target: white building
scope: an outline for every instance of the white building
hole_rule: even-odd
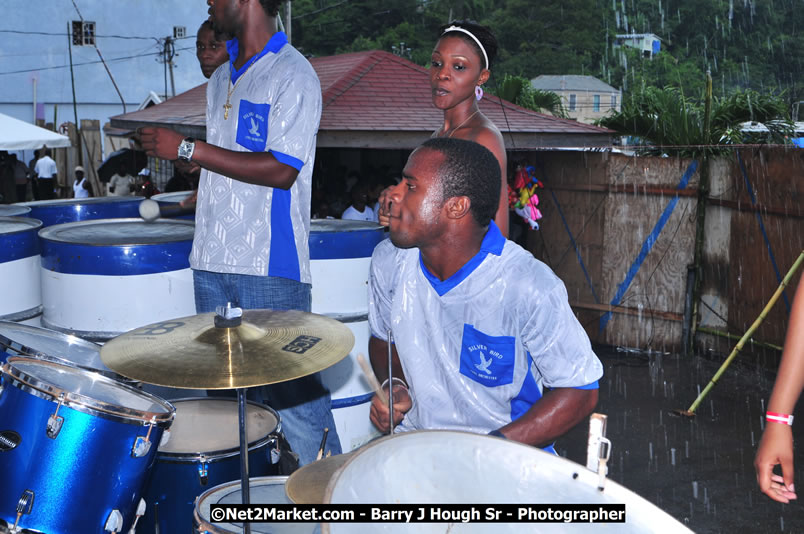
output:
[[[0,87],[0,112],[28,122],[42,119],[47,123],[76,122],[73,104],[73,86],[74,82],[78,123],[84,119],[96,119],[102,127],[111,116],[136,109],[153,92],[161,96],[181,93],[205,81],[195,56],[195,37],[197,29],[208,16],[206,1],[199,0],[4,0],[4,19],[0,23]],[[173,51],[172,68],[163,62],[166,38],[171,38]]]
[[[653,33],[643,33],[641,34],[618,34],[615,36],[614,47],[626,46],[640,50],[643,57],[650,58],[659,53],[661,49],[661,39]]]
[[[532,87],[543,91],[550,91],[558,94],[569,117],[583,123],[590,124],[612,112],[619,112],[621,108],[622,92],[619,90],[592,76],[584,75],[541,75],[531,80]]]

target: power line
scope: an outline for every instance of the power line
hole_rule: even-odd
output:
[[[12,30],[4,30],[0,29],[0,33],[27,35],[39,35],[63,37],[65,33],[44,32]],[[127,36],[117,35],[102,35],[96,34],[95,38],[111,38],[133,40],[156,40],[161,39],[158,37]],[[186,35],[188,36],[176,38],[176,40],[183,39],[195,39],[198,35]]]
[[[44,67],[5,72],[0,72],[0,76],[24,73],[59,69],[64,68],[69,68],[69,65],[60,65],[56,66]],[[108,62],[116,62],[150,56],[161,56],[163,52],[161,51],[128,56],[125,56],[109,59]],[[92,65],[102,63],[99,59],[95,61],[91,61],[80,63],[74,63],[74,66],[81,66]],[[185,48],[176,49],[179,51],[194,50],[194,47],[183,47]]]

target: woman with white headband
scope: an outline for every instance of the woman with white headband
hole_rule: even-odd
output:
[[[464,21],[455,21],[440,28],[440,37],[432,53],[430,68],[430,78],[433,105],[444,112],[444,124],[434,133],[432,137],[452,137],[476,142],[491,151],[499,163],[502,175],[500,202],[494,221],[504,236],[508,236],[508,221],[507,160],[503,138],[498,128],[480,111],[478,103],[483,97],[483,86],[491,75],[489,68],[497,53],[497,41],[489,29],[480,25]],[[381,196],[380,224],[388,225],[387,189]]]

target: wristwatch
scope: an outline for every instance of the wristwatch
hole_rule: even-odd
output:
[[[191,137],[187,137],[183,139],[178,147],[178,159],[186,161],[191,161],[193,154],[195,146],[195,139]]]

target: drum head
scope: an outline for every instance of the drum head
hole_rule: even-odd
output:
[[[175,409],[171,404],[157,397],[134,388],[114,381],[96,373],[50,361],[19,357],[10,357],[2,370],[5,380],[10,377],[9,384],[55,402],[64,393],[64,404],[76,410],[102,416],[107,415],[114,418],[139,424],[155,419],[162,426],[169,426]]]
[[[598,491],[598,476],[583,466],[533,447],[495,437],[450,431],[421,431],[400,434],[378,440],[358,451],[334,476],[326,490],[326,503],[395,503],[404,504],[427,503],[490,503],[626,504],[626,523],[597,523],[593,525],[579,523],[533,524],[539,532],[666,532],[670,533],[691,532],[672,517],[654,505],[611,480],[606,480],[604,491]],[[333,523],[324,527],[324,532],[408,532],[406,524],[363,524]],[[456,523],[450,532],[522,532],[524,525],[515,523]],[[443,532],[444,524],[419,524],[417,532]]]
[[[25,216],[31,212],[31,208],[27,206],[17,205],[0,205],[0,216],[4,217],[13,216]]]
[[[105,375],[114,377],[115,373],[103,364],[100,358],[100,345],[82,339],[77,337],[52,330],[8,321],[0,321],[0,347],[10,353],[15,353],[25,356],[47,359],[99,372]]]
[[[0,236],[3,236],[25,231],[31,231],[42,227],[42,222],[36,219],[14,216],[16,217],[0,217]]]
[[[170,430],[171,434],[169,442],[159,448],[159,454],[194,455],[203,453],[207,456],[223,453],[239,451],[239,431],[238,404],[236,400],[210,397],[178,399],[171,401],[176,410],[175,418]],[[273,409],[249,401],[246,408],[248,440],[250,446],[255,445],[275,431],[279,423],[279,416]]]
[[[161,219],[147,223],[140,219],[129,218],[127,219],[101,219],[62,224],[46,228],[40,232],[40,237],[45,240],[63,243],[102,246],[141,245],[146,245],[170,243],[181,241],[192,241],[194,233],[194,222],[168,219]]]
[[[226,483],[211,489],[201,495],[196,504],[196,520],[204,523],[202,532],[219,533],[239,533],[243,531],[242,524],[218,523],[210,524],[210,506],[220,504],[242,504],[241,481],[235,481]],[[284,487],[287,477],[259,477],[249,479],[250,503],[269,504],[292,504],[285,494]],[[309,534],[315,530],[316,523],[251,523],[251,531],[256,534]]]

